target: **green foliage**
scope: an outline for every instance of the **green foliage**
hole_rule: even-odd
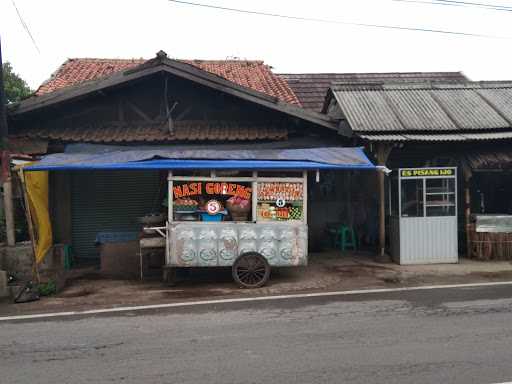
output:
[[[2,66],[3,72],[3,76],[5,93],[7,104],[11,103],[16,102],[29,96],[32,92],[28,85],[19,75],[14,72],[12,67],[9,62],[5,62]]]
[[[50,279],[48,282],[39,284],[38,287],[39,294],[42,296],[49,296],[55,294],[57,290],[55,281]]]

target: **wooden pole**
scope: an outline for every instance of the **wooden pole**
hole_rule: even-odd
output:
[[[6,111],[6,100],[4,87],[3,74],[3,67],[1,45],[1,37],[0,39],[0,136],[1,140],[2,150],[7,150],[8,144],[8,131]]]
[[[377,258],[383,261],[387,261],[388,258],[385,251],[386,249],[386,239],[385,216],[385,175],[382,171],[378,171],[378,176],[379,204],[379,246]],[[376,147],[376,154],[377,162],[379,166],[386,166],[387,159],[391,150],[391,146],[382,143],[378,143]]]
[[[21,182],[22,190],[25,203],[25,211],[28,227],[29,234],[31,242],[33,254],[33,274],[37,283],[40,283],[40,278],[37,264],[36,253],[36,239],[35,232],[30,209],[30,205],[27,191],[23,169],[21,168],[19,171],[19,175]]]
[[[384,258],[385,252],[385,240],[386,236],[385,225],[385,176],[383,172],[378,172],[378,177],[379,199],[379,256]]]
[[[470,188],[470,184],[471,176],[466,173],[464,178],[465,184],[464,194],[465,200],[465,219],[466,241],[466,255],[469,259],[472,255],[471,238],[471,205]]]
[[[15,246],[15,234],[14,213],[14,209],[12,191],[12,181],[11,176],[9,172],[3,182],[3,196],[4,210],[6,230],[6,238],[8,246]]]
[[[1,162],[1,177],[4,193],[3,197],[4,201],[4,210],[6,229],[7,246],[15,246],[15,236],[14,213],[12,194],[12,184],[10,172],[10,156],[8,150],[8,131],[6,111],[6,102],[3,78],[3,66],[1,48],[1,39],[0,42],[0,130]]]

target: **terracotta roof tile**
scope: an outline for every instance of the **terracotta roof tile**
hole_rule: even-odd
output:
[[[259,139],[266,140],[283,140],[287,138],[288,132],[285,126],[271,123],[265,124],[222,122],[187,121],[175,123],[173,135],[169,133],[167,124],[135,125],[127,125],[107,124],[83,127],[60,127],[49,130],[45,129],[30,129],[19,132],[11,136],[15,138],[47,139],[66,142],[112,143],[133,142],[165,142],[188,141],[243,141]]]
[[[222,77],[239,85],[250,88],[289,103],[300,105],[300,102],[286,81],[272,72],[271,68],[262,61],[230,60],[177,60],[189,64],[198,68]],[[68,60],[58,68],[52,76],[37,89],[36,96],[52,92],[59,89],[107,76],[113,73],[129,69],[144,63],[145,59],[108,59],[77,58]]]

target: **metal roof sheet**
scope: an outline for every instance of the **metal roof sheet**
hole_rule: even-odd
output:
[[[399,134],[403,132],[427,131],[431,132],[484,130],[512,128],[512,82],[471,82],[449,83],[426,82],[422,83],[377,83],[355,84],[335,84],[331,89],[343,113],[354,132],[375,132]]]
[[[459,72],[387,72],[383,73],[310,73],[288,74],[280,74],[280,76],[286,80],[304,108],[316,111],[321,112],[323,108],[326,94],[332,83],[366,83],[370,81],[393,82],[401,81],[410,82],[440,81],[447,82],[457,81],[458,82],[468,80],[463,73]]]
[[[509,131],[505,132],[490,132],[468,133],[451,133],[429,134],[422,133],[420,134],[411,134],[407,133],[397,134],[364,134],[358,135],[364,139],[374,141],[462,141],[485,140],[512,139],[512,132]]]

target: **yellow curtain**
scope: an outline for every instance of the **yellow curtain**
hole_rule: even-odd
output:
[[[32,221],[34,226],[35,244],[35,256],[37,264],[41,263],[52,246],[52,231],[49,210],[49,193],[48,172],[42,171],[34,171],[30,172],[22,172],[24,178]]]

